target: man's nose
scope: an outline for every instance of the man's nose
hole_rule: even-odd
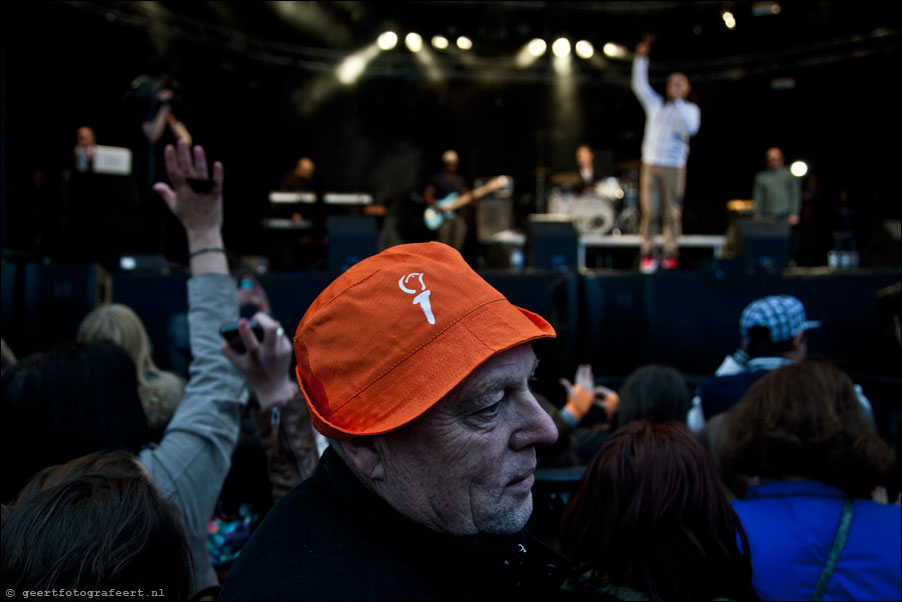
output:
[[[519,413],[520,424],[511,435],[510,445],[512,449],[518,450],[537,445],[551,445],[558,439],[558,431],[550,415],[543,408],[531,393],[529,399],[524,401]]]

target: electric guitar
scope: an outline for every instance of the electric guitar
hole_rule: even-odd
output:
[[[511,186],[510,178],[506,176],[498,176],[477,189],[464,194],[452,193],[437,201],[435,207],[430,206],[425,209],[423,217],[425,224],[430,230],[436,231],[443,222],[454,217],[455,211],[476,200],[490,193]]]

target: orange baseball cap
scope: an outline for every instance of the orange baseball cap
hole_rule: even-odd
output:
[[[490,357],[533,339],[556,336],[553,328],[543,317],[515,306],[471,269],[456,250],[439,242],[398,245],[357,263],[336,279],[316,298],[299,323],[293,342],[297,361],[296,373],[316,429],[325,436],[339,439],[386,433],[413,421],[433,406]]]

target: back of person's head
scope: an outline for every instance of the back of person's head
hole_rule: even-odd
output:
[[[143,323],[138,315],[129,307],[119,304],[107,304],[98,307],[85,316],[78,328],[77,340],[86,342],[102,340],[112,342],[126,350],[136,366],[138,379],[141,384],[146,384],[146,371],[159,372],[152,360],[150,340]]]
[[[742,550],[748,551],[746,536],[718,480],[710,459],[699,443],[683,423],[672,421],[653,422],[642,420],[622,426],[602,447],[591,462],[578,489],[564,511],[560,538],[561,548],[575,563],[585,578],[583,584],[594,589],[604,585],[634,588],[653,599],[711,599],[717,597],[736,599],[756,598],[751,583],[750,557],[737,546],[737,536],[742,540]]]
[[[728,475],[741,475],[765,479],[808,478],[841,488],[851,497],[868,499],[874,486],[884,485],[892,462],[892,451],[876,434],[861,408],[853,383],[847,375],[832,365],[819,362],[802,362],[769,372],[752,386],[743,398],[728,414],[722,461]],[[735,485],[735,479],[727,478],[728,482]]]
[[[181,514],[173,503],[165,499],[135,459],[122,452],[92,454],[45,471],[27,486],[4,521],[2,529],[2,570],[5,587],[17,590],[106,590],[110,589],[160,591],[168,599],[186,599],[190,588],[191,558]]]
[[[794,339],[790,339],[774,342],[771,339],[770,330],[764,326],[755,326],[748,329],[747,334],[747,340],[745,349],[750,358],[765,357],[771,357],[782,356],[792,351],[794,347]]]
[[[127,353],[115,344],[104,342],[62,344],[43,354],[32,355],[3,372],[0,387],[2,393],[0,418],[0,490],[4,501],[12,499],[26,482],[41,469],[97,450],[123,450],[135,453],[148,441],[147,421],[139,398],[135,367]]]
[[[626,380],[620,391],[620,402],[618,410],[620,425],[626,424],[635,420],[644,419],[653,421],[668,420],[684,420],[691,406],[691,400],[686,381],[680,372],[673,368],[659,365],[648,365],[635,370]]]

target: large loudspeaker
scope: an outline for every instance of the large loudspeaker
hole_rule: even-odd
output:
[[[25,337],[22,350],[14,350],[21,356],[33,352],[44,351],[53,344],[74,340],[78,326],[83,317],[100,304],[109,302],[112,295],[112,281],[109,275],[101,266],[94,264],[85,265],[27,264],[24,269],[22,308]]]
[[[747,267],[779,270],[788,266],[790,255],[790,227],[784,220],[768,221],[761,221],[747,218],[738,220],[737,224],[742,240],[743,255],[746,259]]]
[[[537,268],[549,268],[563,270],[576,270],[578,266],[578,235],[571,221],[558,219],[544,219],[540,216],[530,216],[530,232],[532,240],[532,265]]]
[[[328,216],[327,225],[329,240],[329,271],[335,274],[341,273],[357,262],[376,253],[377,249],[377,231],[375,218],[368,216]]]

